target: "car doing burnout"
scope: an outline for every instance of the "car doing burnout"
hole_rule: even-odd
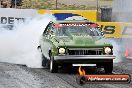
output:
[[[94,64],[98,67],[104,67],[105,73],[112,73],[113,67],[113,59],[115,59],[115,57],[113,54],[113,47],[104,37],[97,24],[87,21],[78,21],[72,20],[74,21],[57,21],[49,22],[49,23],[45,29],[40,39],[40,45],[37,47],[41,49],[43,59],[42,64],[44,66],[49,66],[51,72],[53,73],[58,72],[58,66],[69,65],[75,65],[79,64],[83,66],[84,65],[86,64],[86,66],[89,64]]]

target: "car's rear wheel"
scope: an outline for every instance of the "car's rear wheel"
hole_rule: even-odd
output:
[[[43,67],[47,66],[46,65],[46,59],[42,52],[42,50],[40,44],[37,48],[41,54],[42,64]]]
[[[57,73],[58,71],[58,66],[56,62],[55,62],[53,57],[51,55],[50,60],[50,72],[53,73]]]
[[[43,67],[47,67],[47,61],[46,57],[42,54],[41,55],[42,61],[42,65]]]
[[[113,60],[111,60],[111,61],[104,64],[104,69],[106,74],[111,74],[113,70]]]
[[[38,46],[37,48],[41,54],[42,62],[42,66],[45,67],[47,66],[47,58],[43,55],[42,51],[41,46]]]

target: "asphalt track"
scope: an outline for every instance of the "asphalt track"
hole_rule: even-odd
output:
[[[69,70],[67,73],[65,69],[60,69],[59,73],[50,73],[48,69],[44,68],[39,69],[37,68],[29,68],[25,66],[12,64],[6,63],[0,63],[0,88],[131,88],[132,86],[132,82],[129,84],[103,84],[105,83],[99,84],[86,84],[82,86],[78,85],[76,82],[76,78],[77,74],[76,72],[72,73]],[[115,64],[114,63],[114,68],[113,73],[126,73],[132,75],[132,60],[130,59],[126,59],[125,61]],[[97,69],[93,67],[94,68],[87,68],[90,70],[88,70],[89,72],[87,73],[104,73],[104,71],[98,70]]]

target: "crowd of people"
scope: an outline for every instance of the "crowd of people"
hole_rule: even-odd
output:
[[[1,6],[1,8],[15,8],[15,6],[21,6],[22,0],[0,0]]]

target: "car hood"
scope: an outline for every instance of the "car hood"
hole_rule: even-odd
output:
[[[110,44],[106,39],[99,36],[98,37],[86,36],[57,36],[59,37],[54,37],[54,41],[56,41],[55,44],[57,46],[103,46],[110,45]]]

